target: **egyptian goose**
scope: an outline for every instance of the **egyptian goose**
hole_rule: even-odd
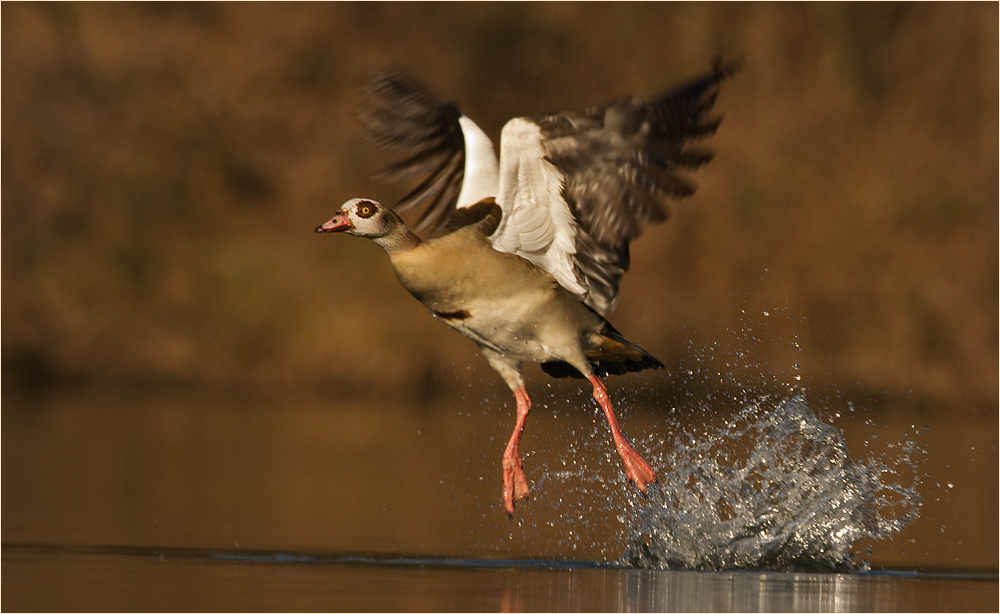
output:
[[[580,112],[565,112],[512,119],[502,128],[499,164],[490,140],[471,120],[449,104],[443,104],[406,77],[388,70],[374,77],[366,91],[367,105],[361,116],[378,144],[405,152],[410,157],[388,169],[389,179],[425,174],[427,178],[393,209],[365,197],[349,200],[315,232],[341,232],[370,239],[384,249],[401,284],[441,320],[477,343],[486,359],[512,390],[516,401],[516,423],[502,458],[504,509],[513,515],[515,502],[530,493],[517,448],[531,404],[522,375],[522,362],[535,360],[552,377],[584,377],[592,384],[593,396],[605,414],[627,477],[643,492],[656,478],[655,472],[625,439],[601,376],[662,368],[662,362],[626,339],[603,318],[617,306],[620,281],[629,264],[629,242],[640,235],[645,223],[666,220],[662,200],[692,195],[695,189],[678,175],[678,170],[696,168],[710,161],[712,153],[690,146],[690,141],[715,133],[721,119],[709,117],[720,81],[738,69],[737,64],[717,64],[711,72],[670,91],[646,98],[626,97]],[[396,212],[430,201],[416,230],[431,228],[438,234],[424,241],[407,227]]]

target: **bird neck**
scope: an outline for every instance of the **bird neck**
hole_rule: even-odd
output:
[[[422,240],[407,227],[402,223],[394,224],[390,231],[383,236],[373,237],[373,241],[381,247],[390,256],[394,254],[412,249],[420,245]]]

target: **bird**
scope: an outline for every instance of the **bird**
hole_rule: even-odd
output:
[[[698,144],[717,130],[722,117],[711,115],[721,82],[739,70],[741,62],[716,60],[709,71],[670,89],[646,96],[624,96],[584,110],[546,113],[509,119],[501,130],[499,159],[490,137],[454,104],[442,101],[409,75],[393,67],[374,74],[362,90],[364,102],[358,114],[375,145],[405,156],[377,175],[388,182],[422,178],[416,187],[392,207],[369,198],[350,198],[315,232],[342,233],[374,240],[387,254],[398,281],[438,319],[475,342],[483,356],[514,393],[516,422],[501,459],[503,509],[510,515],[530,491],[518,449],[531,406],[522,370],[523,362],[537,362],[548,376],[586,379],[607,421],[627,478],[643,493],[658,479],[654,470],[629,442],[618,421],[603,377],[665,367],[661,361],[623,336],[606,318],[618,304],[621,281],[629,266],[629,243],[640,236],[647,224],[667,220],[666,202],[691,196],[696,187],[683,175],[710,162],[715,153]],[[399,213],[427,206],[412,230]]]

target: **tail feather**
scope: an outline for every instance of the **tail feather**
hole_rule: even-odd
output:
[[[584,350],[593,372],[602,378],[608,375],[620,375],[630,372],[637,372],[649,369],[660,369],[664,367],[663,363],[641,348],[630,341],[605,321],[600,333],[593,335],[590,346]],[[543,371],[553,377],[560,378],[568,377],[583,378],[582,373],[565,361],[549,361],[541,364]]]

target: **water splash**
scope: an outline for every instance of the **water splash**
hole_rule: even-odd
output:
[[[622,562],[639,567],[668,569],[750,569],[849,570],[864,566],[852,555],[852,547],[861,539],[882,540],[917,517],[921,501],[915,485],[901,486],[896,469],[880,459],[852,460],[839,430],[819,419],[800,393],[776,402],[765,398],[745,405],[723,425],[697,435],[687,432],[679,434],[659,460],[659,481],[644,498],[636,497],[621,518],[627,527],[627,547]],[[893,462],[913,468],[919,445],[907,440]]]

